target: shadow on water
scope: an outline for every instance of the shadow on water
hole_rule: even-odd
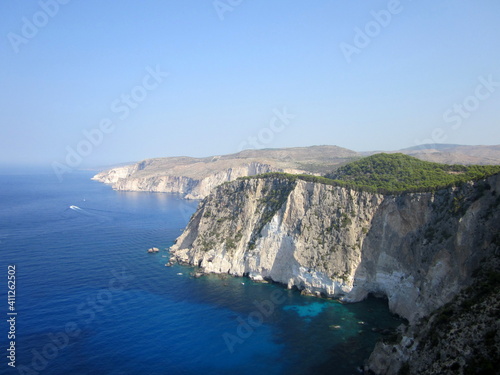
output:
[[[193,292],[186,298],[226,307],[234,312],[227,317],[234,321],[235,330],[238,325],[238,318],[245,319],[256,310],[254,302],[268,298],[272,290],[278,290],[284,301],[276,306],[272,315],[265,318],[264,324],[273,326],[273,340],[278,345],[284,345],[281,360],[286,366],[286,374],[331,374],[344,375],[357,373],[357,368],[362,367],[373,350],[376,343],[386,335],[392,333],[404,320],[388,312],[388,305],[385,299],[370,296],[365,300],[358,303],[344,304],[335,300],[301,296],[298,290],[289,290],[278,284],[263,284],[254,282],[246,278],[223,275],[207,275],[199,279],[190,279],[193,284],[189,289]],[[184,271],[186,277],[190,271]]]
[[[370,295],[363,302],[344,304],[343,306],[350,314],[355,325],[350,328],[354,334],[333,345],[328,348],[328,354],[322,362],[318,360],[318,364],[311,367],[309,374],[332,374],[333,369],[338,374],[352,374],[357,373],[359,369],[363,368],[365,362],[369,357],[376,343],[384,338],[393,334],[398,326],[406,322],[406,320],[388,312],[388,306],[387,299]],[[365,358],[361,362],[359,358]]]
[[[190,278],[193,268],[180,266],[164,267],[170,255],[165,250],[181,232],[197,204],[167,194],[118,193],[105,186],[87,180],[89,176],[74,175],[61,185],[40,182],[41,189],[31,192],[35,181],[27,180],[20,187],[24,194],[19,194],[19,181],[10,181],[11,187],[2,193],[8,203],[6,210],[0,213],[6,224],[0,233],[2,244],[9,252],[0,253],[0,257],[18,264],[22,297],[18,302],[24,318],[19,322],[21,363],[30,363],[33,350],[41,350],[50,341],[49,334],[62,331],[67,322],[76,322],[82,333],[53,359],[42,373],[49,375],[88,373],[209,374],[313,374],[332,373],[339,375],[356,373],[355,368],[368,356],[380,334],[370,328],[398,326],[388,312],[386,302],[370,298],[357,304],[345,305],[332,300],[301,296],[297,290],[288,290],[281,285],[256,283],[248,279],[222,275],[210,275],[199,278]],[[224,333],[238,335],[241,323],[260,310],[257,306],[271,299],[272,293],[279,293],[279,302],[273,304],[273,311],[246,337],[235,345],[234,352],[230,353],[224,340]],[[159,247],[159,253],[149,255],[146,250],[152,246]],[[69,209],[70,204],[79,209]]]

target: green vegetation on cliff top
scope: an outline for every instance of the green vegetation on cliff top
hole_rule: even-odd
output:
[[[398,153],[394,154],[380,153],[350,163],[323,177],[308,175],[298,175],[283,173],[267,173],[262,175],[245,177],[243,179],[275,177],[296,181],[297,179],[337,186],[341,186],[358,190],[387,194],[395,194],[407,192],[421,192],[432,191],[451,186],[456,186],[469,181],[476,181],[500,173],[500,165],[450,165],[424,161],[410,156]]]

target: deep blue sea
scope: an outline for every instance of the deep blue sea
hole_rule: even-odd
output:
[[[93,171],[67,174],[61,184],[54,175],[0,175],[0,267],[0,312],[3,316],[0,328],[1,357],[0,374],[38,374],[55,375],[84,374],[220,374],[357,374],[356,367],[363,364],[380,335],[372,330],[395,327],[402,322],[389,313],[385,301],[373,298],[357,304],[342,304],[335,301],[303,296],[278,285],[255,283],[247,279],[213,275],[196,279],[190,276],[193,269],[181,266],[165,267],[168,257],[167,249],[186,225],[198,202],[183,200],[176,194],[117,192],[102,184],[90,180]],[[15,265],[15,340],[7,338],[11,326],[7,293],[8,265]],[[8,366],[10,341],[15,341],[15,368]],[[158,254],[148,254],[147,249],[153,246],[161,248]]]

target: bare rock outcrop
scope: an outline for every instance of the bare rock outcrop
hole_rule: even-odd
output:
[[[370,293],[387,296],[391,310],[413,323],[448,302],[465,286],[470,283],[472,272],[478,267],[480,260],[488,256],[495,248],[493,240],[498,231],[499,215],[495,209],[500,205],[497,195],[500,190],[500,176],[496,175],[485,180],[431,193],[416,193],[386,196],[316,183],[280,178],[260,178],[237,181],[219,186],[202,202],[184,232],[170,251],[179,261],[202,267],[207,272],[226,273],[260,279],[269,279],[313,293],[318,293],[352,302],[362,300]]]
[[[281,172],[315,174],[329,172],[337,166],[360,156],[356,152],[335,146],[313,146],[311,147],[259,150],[246,150],[236,154],[215,156],[205,158],[175,157],[148,159],[132,165],[110,169],[97,174],[92,179],[111,185],[116,190],[178,193],[189,199],[201,199],[208,195],[211,190],[222,183],[235,180],[240,177],[256,175],[269,172]]]

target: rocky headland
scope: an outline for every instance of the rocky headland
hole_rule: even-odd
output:
[[[201,199],[208,195],[214,188],[222,183],[235,180],[240,177],[256,175],[269,172],[279,172],[320,174],[325,173],[360,156],[357,152],[335,146],[312,146],[312,147],[258,150],[246,150],[236,154],[216,156],[204,158],[176,157],[148,159],[135,164],[109,169],[94,176],[93,179],[110,185],[117,190],[178,193],[187,199]]]
[[[395,335],[378,343],[365,366],[365,373],[388,374],[497,374],[500,358],[500,176],[498,167],[454,166],[422,162],[418,160],[445,161],[461,164],[500,164],[500,146],[428,145],[401,151],[418,159],[399,154],[361,158],[361,154],[334,146],[288,149],[247,151],[237,154],[205,158],[172,158],[150,159],[133,165],[111,169],[96,175],[94,179],[111,185],[118,190],[148,191],[181,193],[185,198],[203,199],[184,231],[171,248],[172,260],[199,267],[198,273],[221,273],[277,282],[308,294],[336,298],[348,302],[361,301],[370,294],[387,298],[390,310],[408,320]]]
[[[455,314],[456,299],[469,287],[469,294],[475,295],[478,274],[489,272],[495,281],[495,270],[486,271],[500,253],[500,174],[429,191],[417,192],[380,193],[326,183],[326,180],[273,174],[225,183],[214,190],[202,201],[185,230],[172,247],[171,254],[180,262],[200,267],[204,272],[223,273],[239,276],[247,276],[255,280],[271,280],[308,293],[354,302],[364,299],[369,294],[386,297],[391,311],[407,319],[409,325],[400,329],[399,336],[391,343],[379,343],[365,368],[378,374],[418,373],[464,373],[475,363],[483,345],[478,337],[488,337],[497,356],[500,339],[497,328],[488,316],[498,317],[498,303],[496,291],[472,302],[465,313]],[[426,350],[436,349],[443,346],[442,361],[430,372],[428,357],[421,357]],[[471,320],[480,325],[466,334],[460,329]],[[433,325],[436,319],[443,324],[443,318],[449,326],[441,325],[442,335]],[[451,353],[460,354],[459,360],[451,361]],[[490,364],[483,361],[476,365],[480,369]],[[480,308],[481,304],[491,305],[489,309]],[[444,349],[452,344],[455,351]],[[447,307],[444,317],[439,311]]]
[[[203,199],[217,186],[225,182],[232,181],[240,177],[256,175],[268,172],[281,172],[323,175],[349,162],[374,153],[370,152],[361,153],[336,146],[313,146],[281,149],[247,150],[234,154],[213,156],[204,158],[182,157],[172,157],[147,159],[134,164],[108,169],[96,174],[92,179],[111,185],[115,190],[178,193],[188,199]],[[397,151],[423,160],[450,164],[500,164],[500,146],[467,146],[434,144],[415,147]]]

